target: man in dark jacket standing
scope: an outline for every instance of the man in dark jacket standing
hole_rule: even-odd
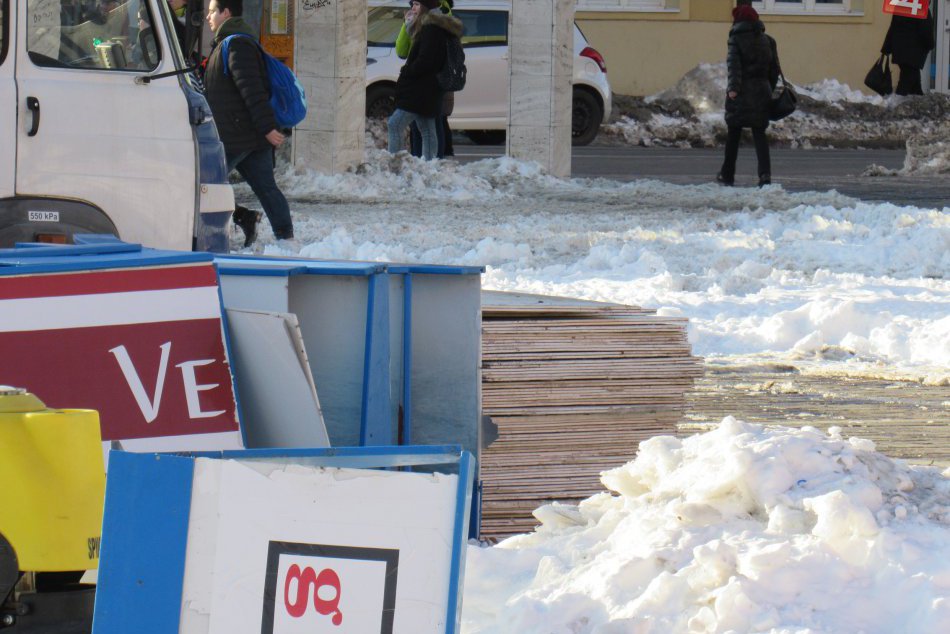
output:
[[[243,0],[211,0],[208,11],[207,20],[214,35],[213,47],[208,60],[204,78],[207,101],[210,105],[221,140],[225,147],[228,168],[237,170],[244,178],[260,201],[277,239],[293,239],[294,233],[288,203],[274,179],[274,150],[284,142],[285,138],[278,128],[270,102],[270,90],[265,63],[251,29],[242,18]],[[256,235],[257,213],[238,207],[234,220],[246,233],[245,247],[253,242]],[[221,42],[230,35],[246,35],[251,37],[235,37],[229,41],[228,74],[224,73]]]
[[[779,73],[776,42],[765,33],[765,28],[750,0],[738,0],[733,13],[733,22],[728,39],[727,66],[728,78],[725,108],[725,119],[728,130],[724,162],[717,178],[718,183],[730,186],[734,184],[735,169],[742,128],[747,127],[752,131],[758,165],[759,187],[771,184],[771,170],[768,140],[765,132],[768,125],[772,91],[777,84]]]
[[[892,55],[892,60],[901,70],[895,93],[899,95],[922,95],[921,73],[928,54],[935,46],[933,15],[929,11],[926,19],[913,18],[894,14],[880,52]]]

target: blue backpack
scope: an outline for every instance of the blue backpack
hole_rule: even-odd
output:
[[[282,128],[291,128],[297,125],[305,118],[307,111],[307,105],[304,90],[293,71],[283,63],[266,52],[252,36],[240,34],[227,36],[221,43],[224,73],[226,77],[229,73],[228,63],[229,47],[230,41],[236,37],[246,37],[257,45],[265,62],[271,93],[270,102],[278,126]]]

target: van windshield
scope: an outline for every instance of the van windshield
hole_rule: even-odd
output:
[[[137,0],[96,0],[92,2],[53,3],[48,0],[27,0],[25,7],[27,11],[27,44],[29,57],[36,65],[72,69],[133,71],[154,70],[158,65],[162,55],[154,27],[156,20],[147,3]]]
[[[368,36],[368,46],[387,47],[394,47],[396,39],[404,22],[405,9],[401,7],[376,7],[369,9],[367,18]]]

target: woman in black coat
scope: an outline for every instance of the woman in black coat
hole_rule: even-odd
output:
[[[765,132],[769,122],[769,111],[772,91],[777,83],[779,74],[775,40],[765,34],[765,27],[751,5],[751,0],[739,0],[738,5],[733,11],[734,22],[729,32],[727,62],[728,78],[725,108],[725,119],[728,131],[723,165],[716,179],[719,183],[730,186],[734,184],[735,169],[742,128],[749,127],[752,132],[758,164],[759,187],[772,183],[768,140]]]
[[[405,130],[413,120],[419,128],[422,138],[422,153],[425,160],[435,159],[437,152],[436,118],[440,115],[443,93],[438,83],[436,76],[446,63],[448,37],[461,37],[462,25],[458,19],[435,10],[439,5],[439,0],[413,0],[412,9],[416,16],[407,30],[412,38],[411,48],[406,62],[401,69],[395,88],[395,109],[388,122],[388,149],[393,154],[403,149]]]
[[[923,19],[894,15],[884,40],[881,52],[892,56],[892,62],[900,67],[900,74],[895,93],[899,95],[922,95],[921,75],[928,53],[935,47],[933,15],[929,12],[927,18]]]

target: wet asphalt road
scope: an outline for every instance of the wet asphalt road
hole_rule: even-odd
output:
[[[904,165],[905,150],[807,149],[772,148],[771,153],[773,183],[780,184],[788,191],[832,190],[870,202],[892,202],[896,204],[943,208],[950,207],[950,178],[943,176],[861,176],[872,164],[897,171]],[[572,149],[572,176],[584,178],[602,177],[622,181],[641,179],[655,179],[677,184],[699,184],[712,182],[722,162],[722,148],[653,148],[633,146],[598,145],[596,141],[592,145]],[[460,140],[455,145],[456,161],[465,162],[504,155],[505,146],[475,146]],[[736,179],[737,185],[751,187],[757,183],[754,150],[749,144],[740,148]]]

